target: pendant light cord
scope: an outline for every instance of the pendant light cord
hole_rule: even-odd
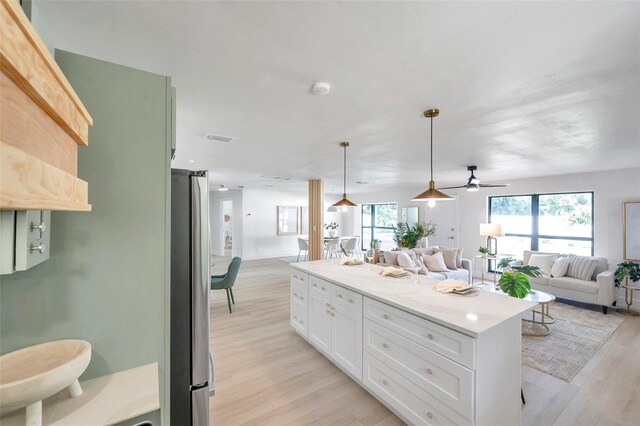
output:
[[[430,117],[431,123],[431,131],[430,135],[431,137],[430,156],[430,165],[431,171],[430,169],[431,174],[430,175],[431,179],[429,180],[433,181],[433,117]]]
[[[346,151],[347,147],[345,145],[344,149],[343,164],[343,194],[346,194]]]

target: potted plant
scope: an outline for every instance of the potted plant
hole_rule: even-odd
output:
[[[539,267],[530,265],[524,265],[522,266],[511,266],[508,270],[504,271],[498,283],[499,286],[502,291],[510,296],[522,299],[528,295],[531,289],[531,286],[529,282],[529,277],[542,277],[542,272]]]
[[[332,222],[328,224],[324,224],[325,230],[328,230],[328,234],[330,238],[332,238],[336,237],[337,233],[337,231],[336,231],[339,226],[336,222]]]
[[[618,264],[614,274],[616,285],[617,287],[624,285],[628,286],[629,278],[633,283],[640,281],[640,264],[631,261],[627,261]],[[625,284],[622,283],[624,279]]]
[[[485,246],[480,246],[478,250],[480,253],[486,256],[488,254],[489,250],[489,248]]]
[[[393,241],[397,244],[398,248],[412,249],[416,247],[422,238],[436,235],[436,225],[431,223],[424,224],[419,222],[411,226],[404,222],[399,222],[394,231]]]

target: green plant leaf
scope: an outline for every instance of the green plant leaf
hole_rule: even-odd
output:
[[[527,296],[531,288],[528,276],[520,272],[505,271],[502,275],[499,281],[499,285],[501,290],[510,296],[522,299]]]
[[[539,267],[530,265],[522,265],[520,266],[514,266],[510,268],[513,269],[513,270],[529,276],[532,277],[542,277],[542,271]]]

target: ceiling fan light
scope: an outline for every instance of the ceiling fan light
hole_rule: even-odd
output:
[[[474,183],[472,183],[468,185],[466,189],[469,192],[477,192],[479,189],[479,185]]]

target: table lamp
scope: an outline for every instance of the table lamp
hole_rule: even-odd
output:
[[[502,231],[501,224],[487,223],[481,223],[480,226],[480,235],[487,237],[487,248],[489,249],[488,254],[494,256],[497,254],[497,239],[494,237],[503,236]],[[493,242],[493,249],[492,246],[492,240]]]

